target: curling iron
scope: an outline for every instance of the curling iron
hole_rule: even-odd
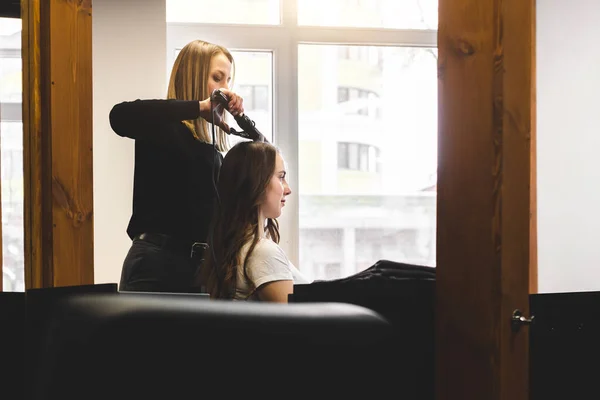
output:
[[[231,127],[229,133],[246,139],[250,139],[254,141],[268,142],[264,135],[256,128],[254,121],[244,114],[238,114],[240,115],[233,116],[238,125],[244,131],[238,131]],[[218,88],[211,93],[211,101],[221,105],[228,111],[229,98],[222,92]]]

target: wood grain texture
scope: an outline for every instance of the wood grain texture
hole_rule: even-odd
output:
[[[41,9],[40,0],[21,1],[22,28],[23,88],[23,125],[24,197],[24,222],[25,284],[26,288],[46,287],[51,283],[51,279],[47,276],[51,271],[50,264],[43,261],[44,249],[44,234],[43,225],[44,208],[49,211],[48,207],[44,207],[42,194],[43,176],[48,175],[49,169],[43,163],[48,157],[43,157],[42,114],[41,98],[42,94],[42,49],[47,50],[47,36],[40,36],[40,30],[42,26],[40,17]]]
[[[92,115],[92,30],[91,3],[72,0],[53,0],[50,12],[50,36],[51,44],[50,71],[50,87],[52,147],[52,174],[51,191],[53,199],[52,213],[53,231],[53,264],[61,268],[54,268],[53,285],[60,286],[75,284],[93,284],[93,227],[92,212],[93,208]]]
[[[504,0],[499,2],[501,6],[503,33],[504,62],[503,87],[504,106],[503,121],[503,139],[504,147],[503,156],[502,225],[501,275],[500,344],[500,399],[524,400],[528,399],[529,375],[528,355],[529,351],[529,327],[523,327],[518,334],[511,334],[511,322],[510,317],[514,309],[520,309],[529,317],[529,305],[532,231],[531,233],[531,207],[532,203],[531,170],[533,132],[535,113],[535,105],[532,101],[535,87],[533,79],[534,75],[535,37],[532,29],[535,19],[535,0]]]
[[[93,192],[92,127],[92,10],[90,1],[58,0],[44,1],[28,0],[23,7],[29,12],[23,16],[29,32],[23,38],[27,43],[28,75],[25,80],[30,98],[23,102],[28,104],[28,124],[25,129],[26,176],[30,178],[26,186],[26,243],[30,243],[26,252],[26,263],[28,271],[27,287],[67,286],[93,283]]]
[[[440,0],[438,41],[439,55],[439,118],[437,254],[436,399],[527,399],[527,327],[515,335],[510,332],[511,311],[518,308],[528,314],[530,238],[530,183],[532,96],[532,49],[531,24],[533,0]]]

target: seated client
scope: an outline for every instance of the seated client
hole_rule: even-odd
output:
[[[223,161],[217,187],[217,205],[212,224],[212,236],[209,240],[210,250],[200,275],[202,284],[213,299],[254,300],[286,303],[295,283],[310,283],[291,262],[278,244],[280,237],[276,218],[280,216],[287,196],[292,192],[286,180],[285,161],[276,147],[268,143],[260,142],[240,142],[228,151]]]

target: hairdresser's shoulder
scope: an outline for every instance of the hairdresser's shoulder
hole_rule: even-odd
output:
[[[137,108],[139,106],[144,106],[142,105],[148,101],[149,100],[145,100],[137,98],[139,99],[121,101],[113,105],[113,106],[110,113],[111,116],[118,115],[119,113],[126,112],[133,108]]]
[[[135,99],[124,100],[114,104],[113,109],[116,107],[121,107],[134,106],[146,104],[150,104],[152,103],[166,101],[163,99],[159,99],[149,98],[147,99],[137,98]]]

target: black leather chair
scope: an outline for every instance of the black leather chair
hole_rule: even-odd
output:
[[[395,334],[394,346],[389,347],[388,353],[393,354],[396,385],[401,389],[403,398],[417,400],[433,400],[435,396],[435,353],[434,349],[435,335],[435,295],[436,269],[432,267],[401,263],[388,260],[380,260],[365,270],[342,279],[316,281],[309,284],[294,284],[294,293],[289,296],[289,301],[294,303],[317,302],[342,302],[362,306],[375,311],[384,317],[392,324]]]
[[[21,292],[0,292],[0,356],[4,367],[0,375],[0,392],[3,398],[20,400],[24,398],[25,354],[25,294]]]
[[[188,296],[130,295],[92,295],[70,296],[55,310],[46,342],[40,374],[35,383],[35,400],[60,399],[202,398],[208,395],[217,398],[254,397],[285,398],[307,395],[313,398],[356,395],[362,391],[370,398],[381,398],[394,389],[394,367],[387,350],[394,339],[390,323],[376,312],[356,305],[330,303],[274,304],[203,300]]]

